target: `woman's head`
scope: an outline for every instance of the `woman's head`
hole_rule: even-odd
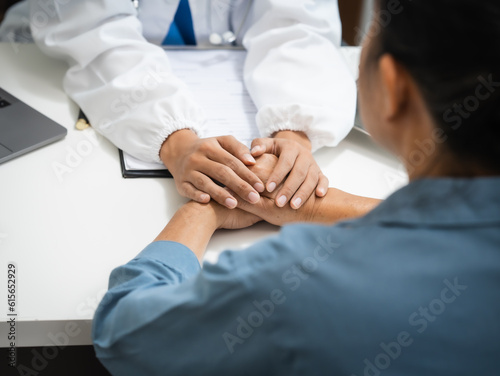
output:
[[[492,171],[500,171],[500,2],[496,0],[376,0],[375,15],[367,36],[362,58],[360,78],[360,99],[364,122],[378,141],[406,158],[406,164],[415,169],[424,154],[427,162],[437,158],[444,152],[450,153],[455,160],[468,161]],[[405,150],[399,150],[394,142],[406,142]],[[407,127],[413,127],[411,139]],[[426,127],[424,123],[430,124],[432,129]]]

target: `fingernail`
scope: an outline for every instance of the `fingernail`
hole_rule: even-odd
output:
[[[248,198],[251,203],[255,203],[259,201],[260,197],[257,193],[253,192],[249,192],[251,193],[248,196]]]
[[[272,182],[268,184],[267,188],[268,192],[272,192],[274,191],[276,187],[276,183]]]
[[[247,162],[254,163],[256,162],[252,155],[248,154],[244,154],[243,157],[243,159]]]
[[[259,145],[256,146],[251,149],[251,152],[252,154],[260,151],[261,150],[261,146]]]
[[[283,195],[278,198],[277,203],[279,207],[283,207],[285,204],[287,200],[286,196]]]
[[[319,195],[323,196],[325,194],[325,190],[322,188],[320,188],[318,189]]]
[[[201,196],[200,194],[200,199],[203,203],[204,202],[209,199],[210,199],[210,196],[207,194],[202,194]]]
[[[301,205],[302,204],[302,200],[301,198],[297,198],[293,200],[293,203],[294,207],[298,209]]]
[[[257,183],[254,185],[254,189],[258,191],[259,192],[263,192],[265,189],[264,185],[261,183]]]
[[[228,198],[225,200],[225,204],[228,208],[232,209],[236,207],[237,205],[237,201],[233,198]]]

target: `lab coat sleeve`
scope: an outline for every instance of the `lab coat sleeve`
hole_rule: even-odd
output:
[[[203,114],[185,84],[173,75],[166,54],[160,47],[147,42],[142,35],[142,27],[131,1],[101,0],[74,1],[60,0],[48,0],[42,1],[30,0],[30,25],[34,40],[46,54],[66,61],[69,65],[63,84],[65,91],[84,111],[95,129],[120,148],[142,160],[150,162],[160,162],[159,151],[164,140],[175,131],[187,128],[201,134],[204,120]]]
[[[340,52],[341,28],[337,1],[333,0],[259,0],[254,2],[250,17],[251,25],[243,38],[243,43],[248,52],[244,73],[246,86],[258,109],[256,121],[262,136],[267,137],[280,130],[304,131],[312,142],[313,152],[323,146],[335,146],[344,138],[353,126],[356,106],[356,85]]]

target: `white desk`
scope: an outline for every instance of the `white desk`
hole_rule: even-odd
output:
[[[90,325],[93,313],[106,288],[109,274],[113,268],[128,261],[153,240],[176,210],[185,200],[178,195],[172,179],[122,179],[117,148],[91,130],[77,131],[74,127],[78,112],[77,106],[67,98],[61,87],[66,64],[47,58],[33,45],[13,45],[0,43],[0,86],[69,129],[67,137],[63,140],[1,165],[0,172],[0,297],[0,347],[8,347],[7,332],[7,265],[11,260],[17,264],[17,346],[42,346],[55,343],[54,336],[64,341],[67,336],[71,345],[91,344]],[[354,130],[338,148],[318,151],[317,158],[332,186],[357,194],[383,198],[407,181],[399,162],[373,144],[370,138]],[[210,242],[207,259],[214,259],[220,251],[228,247],[242,248],[266,236],[276,233],[278,228],[265,224],[258,224],[252,228],[235,232],[225,231],[217,233]],[[59,178],[54,171],[55,164],[69,165],[70,171]],[[80,158],[73,156],[74,152],[86,154]]]

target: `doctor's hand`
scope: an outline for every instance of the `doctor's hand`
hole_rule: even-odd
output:
[[[261,219],[275,225],[281,226],[288,223],[312,221],[313,212],[312,207],[316,202],[316,198],[313,194],[307,199],[306,203],[297,210],[287,206],[281,208],[276,206],[274,202],[276,198],[277,192],[281,189],[283,185],[279,185],[272,193],[267,191],[263,193],[259,202],[255,204],[248,204],[240,200],[238,204],[238,208],[240,212],[246,212],[257,216]],[[275,170],[279,161],[278,157],[272,154],[265,153],[260,156],[256,157],[256,164],[248,168],[253,172],[266,184],[269,182],[269,178]]]
[[[225,136],[201,139],[192,131],[185,129],[172,133],[163,144],[160,153],[160,158],[172,174],[178,191],[182,195],[200,203],[207,203],[212,199],[230,209],[234,209],[238,203],[235,197],[227,190],[214,183],[213,179],[217,180],[243,199],[251,203],[257,203],[260,198],[259,192],[263,192],[265,188],[261,180],[246,167],[256,163],[247,147],[239,142],[233,136]]]
[[[275,192],[275,204],[279,207],[284,207],[289,200],[291,209],[299,209],[309,198],[314,193],[317,197],[321,197],[325,196],[328,190],[329,181],[322,173],[311,152],[311,145],[309,140],[303,132],[286,131],[282,131],[275,134],[273,138],[263,138],[255,139],[252,143],[252,156],[257,157],[265,153],[270,153],[276,155],[279,159],[277,164],[274,170],[267,180],[266,186],[267,192]]]
[[[256,216],[272,224],[280,226],[290,223],[299,222],[307,222],[331,224],[341,220],[362,216],[378,205],[380,201],[375,199],[353,195],[343,191],[333,188],[329,188],[325,197],[318,197],[314,194],[310,195],[304,203],[299,209],[293,209],[288,205],[281,208],[275,205],[276,194],[282,187],[279,186],[273,193],[266,192],[262,194],[259,202],[255,204],[249,204],[240,199],[238,208]],[[268,178],[274,171],[279,161],[276,156],[269,154],[264,154],[256,159],[256,164],[249,167],[263,182],[268,182]]]

